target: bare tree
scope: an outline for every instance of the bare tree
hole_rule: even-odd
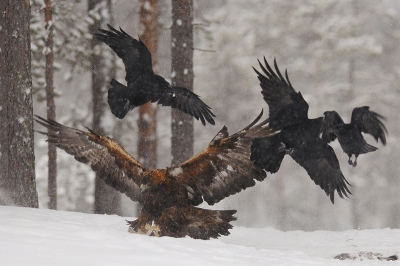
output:
[[[355,59],[356,59],[354,54],[349,55],[349,67],[348,74],[349,72],[348,81],[349,86],[347,98],[350,104],[353,99],[354,101],[355,80],[356,64]],[[360,228],[360,220],[361,216],[359,212],[358,203],[358,201],[356,197],[352,198],[351,205],[352,221],[353,228],[356,229]],[[359,13],[357,0],[352,0],[351,5],[352,3],[352,11],[354,18],[357,18]],[[357,33],[355,25],[351,25],[351,31],[350,33],[351,37],[355,37]],[[357,188],[356,184],[353,183],[352,187],[352,191],[354,194]],[[346,111],[350,111],[350,108],[349,110]]]
[[[90,59],[91,63],[92,88],[93,116],[92,126],[95,131],[101,134],[105,134],[104,124],[101,123],[104,116],[107,105],[106,102],[107,89],[110,78],[110,73],[115,73],[115,70],[112,70],[112,65],[108,64],[107,60],[105,57],[105,52],[97,39],[92,38],[91,43],[91,50],[94,52]],[[95,213],[100,213],[113,214],[120,213],[120,194],[110,186],[109,186],[103,181],[100,178],[96,177],[95,182]],[[89,13],[94,12],[101,14],[106,11],[111,17],[112,13],[111,10],[112,4],[107,0],[88,0],[88,9]],[[103,18],[100,14],[100,16],[91,16],[94,18],[94,22],[89,27],[89,32],[92,34],[96,32],[101,26]]]
[[[181,86],[193,91],[193,81],[194,77],[193,72],[193,4],[192,0],[172,0],[172,17],[171,40],[172,72],[172,86]],[[172,145],[171,154],[172,152],[172,164],[176,165],[191,157],[193,154],[194,131],[193,133],[193,118],[190,116],[174,108],[172,110],[172,120],[171,125],[172,135],[171,139]]]
[[[139,131],[138,142],[138,160],[147,167],[156,168],[157,164],[157,152],[156,154],[157,146],[157,132],[156,128],[157,122],[156,117],[157,109],[152,106],[151,102],[139,107],[139,112],[138,127]],[[140,10],[140,38],[145,44],[151,52],[153,65],[153,69],[156,69],[157,65],[157,57],[158,33],[157,22],[158,18],[157,9],[157,0],[140,0],[141,9]]]
[[[0,204],[7,205],[15,205],[29,207],[38,207],[38,198],[35,185],[33,119],[32,96],[31,59],[30,40],[30,5],[29,1],[19,0],[2,0],[0,3],[0,36],[1,40],[0,45],[0,85],[1,89],[0,98],[0,120],[4,126],[0,130]]]
[[[54,44],[53,40],[53,36],[52,5],[51,0],[45,0],[45,27],[47,34],[45,40],[45,48],[46,46],[45,59],[46,63],[45,70],[46,89],[47,112],[47,118],[49,119],[56,120],[56,116],[54,96],[54,85],[53,48]],[[48,209],[57,209],[57,174],[56,147],[52,144],[48,143],[48,194],[49,198]]]

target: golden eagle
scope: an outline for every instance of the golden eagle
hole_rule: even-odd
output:
[[[120,192],[125,194],[133,200],[139,202],[143,207],[137,220],[129,222],[129,231],[137,233],[158,236],[183,237],[187,235],[193,238],[204,239],[216,238],[222,235],[228,235],[232,226],[230,222],[237,219],[233,216],[236,210],[211,210],[195,207],[204,201],[212,205],[229,196],[255,185],[255,180],[261,181],[265,179],[267,173],[262,169],[254,165],[250,158],[250,149],[253,139],[257,137],[265,137],[275,133],[268,126],[268,118],[258,124],[263,112],[249,126],[230,136],[227,127],[223,127],[204,150],[181,164],[163,169],[148,169],[142,165],[130,155],[115,141],[111,138],[99,135],[91,130],[87,132],[65,126],[52,120],[46,120],[38,116],[36,122],[49,129],[49,133],[38,132],[48,136],[48,141],[73,156],[77,161],[88,164],[105,182]]]

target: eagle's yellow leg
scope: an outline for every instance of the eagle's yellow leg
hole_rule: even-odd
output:
[[[144,227],[142,226],[136,230],[134,228],[130,227],[129,226],[128,232],[132,233],[141,234],[152,236],[160,237],[161,235],[161,230],[159,226],[154,223],[154,221],[150,224],[146,223]]]

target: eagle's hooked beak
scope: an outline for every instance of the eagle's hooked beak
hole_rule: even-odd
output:
[[[144,184],[141,184],[139,188],[140,188],[140,192],[142,193],[148,189],[148,186]]]

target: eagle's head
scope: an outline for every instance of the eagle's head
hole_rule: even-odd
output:
[[[166,169],[157,169],[155,170],[149,170],[145,171],[142,175],[142,178],[140,182],[140,189],[141,193],[148,192],[152,190],[156,190],[167,183],[168,182],[167,173]]]

